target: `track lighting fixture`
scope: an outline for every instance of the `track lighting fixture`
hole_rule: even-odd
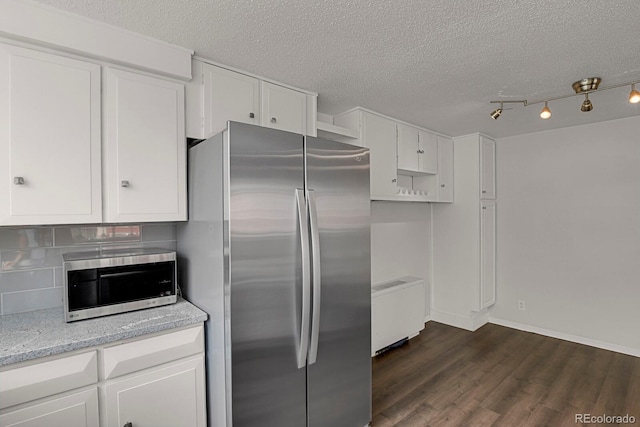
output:
[[[549,102],[545,101],[545,105],[541,112],[540,113],[540,117],[543,119],[547,119],[551,117],[551,111],[548,107],[548,103]]]
[[[503,113],[503,104],[508,103],[521,103],[525,107],[531,105],[544,103],[544,106],[540,113],[541,119],[547,119],[551,117],[551,111],[548,106],[548,102],[580,95],[584,95],[585,98],[580,109],[583,112],[588,112],[593,110],[593,105],[588,95],[593,92],[607,90],[621,87],[631,85],[631,91],[628,98],[628,102],[634,104],[640,103],[640,91],[636,90],[635,86],[638,82],[632,82],[599,88],[602,78],[596,77],[590,77],[575,82],[571,85],[575,93],[567,95],[550,98],[543,100],[538,100],[530,102],[526,100],[493,100],[489,103],[499,103],[500,107],[492,112],[490,116],[495,120]]]
[[[635,84],[634,82],[631,86],[631,91],[629,95],[629,103],[635,104],[640,102],[640,92],[635,89]]]
[[[588,93],[585,93],[585,99],[581,106],[581,111],[584,112],[588,112],[593,110],[593,106],[591,102],[588,97]]]
[[[500,106],[500,107],[492,112],[491,113],[490,115],[492,119],[497,120],[500,116],[502,114],[503,108],[503,104],[501,101]]]

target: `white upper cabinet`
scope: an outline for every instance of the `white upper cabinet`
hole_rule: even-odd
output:
[[[395,196],[397,192],[397,171],[395,162],[396,156],[397,158],[395,141],[396,137],[396,123],[384,117],[366,112],[362,112],[362,139],[366,147],[370,148],[370,186],[372,199],[375,199],[386,196]]]
[[[371,200],[407,201],[418,202],[453,202],[453,172],[454,168],[453,143],[451,139],[365,109],[358,107],[354,109],[333,117],[334,125],[359,131],[360,135],[359,144],[371,149]]]
[[[496,149],[496,145],[495,141],[480,134],[480,188],[481,192],[480,197],[483,199],[487,199],[496,200],[496,171],[495,167]]]
[[[226,128],[227,120],[260,125],[260,106],[259,79],[208,64],[202,64],[203,88],[204,137],[212,136]]]
[[[121,70],[106,69],[105,119],[105,139],[104,143],[105,163],[105,222],[150,221],[175,221],[186,220],[186,146],[184,126],[184,86],[178,83]]]
[[[266,127],[302,134],[306,134],[307,102],[307,98],[306,94],[278,85],[263,81],[261,93],[262,99],[262,115],[261,124]]]
[[[420,148],[419,133],[418,129],[402,124],[397,124],[397,148],[398,152],[397,163],[397,169],[404,173],[420,172]]]
[[[243,122],[303,134],[316,135],[316,113],[317,95],[263,80],[257,77],[194,59],[193,64],[193,80],[186,85],[186,135],[191,138],[201,139],[208,138],[225,129],[228,121]]]
[[[419,131],[419,170],[426,174],[438,174],[438,141],[441,137],[425,131]]]
[[[442,202],[454,203],[454,144],[452,139],[439,136],[437,138],[437,157],[438,161],[437,188],[437,199],[433,201]]]
[[[0,44],[0,121],[0,180],[0,225],[20,225],[78,223],[93,223],[101,221],[100,84],[100,66],[86,62],[4,44]]]
[[[436,174],[438,170],[438,164],[437,135],[403,124],[398,124],[397,129],[398,153],[398,164],[397,166],[399,173],[410,175]]]
[[[479,309],[483,309],[494,304],[496,300],[496,203],[493,201],[483,201],[481,203],[480,240],[481,247],[480,254],[481,258],[480,263],[480,294],[478,297]]]

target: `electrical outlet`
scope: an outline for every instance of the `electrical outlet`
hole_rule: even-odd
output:
[[[525,311],[525,301],[523,300],[519,300],[518,303],[518,309],[522,311]]]

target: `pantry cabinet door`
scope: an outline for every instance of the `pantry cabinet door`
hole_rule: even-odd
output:
[[[480,253],[481,263],[480,298],[480,308],[482,309],[490,306],[494,304],[496,300],[496,204],[494,201],[485,201],[481,203],[481,226],[480,235],[481,249]]]
[[[121,70],[106,69],[105,134],[105,222],[127,222],[178,221],[186,219],[186,144],[184,122],[184,85],[170,81]]]
[[[0,225],[17,225],[79,223],[101,222],[100,83],[100,67],[95,64],[0,43],[0,147]]]
[[[482,199],[487,199],[496,200],[496,171],[495,167],[496,153],[496,145],[495,141],[483,136],[480,136],[480,188],[481,192],[480,197]]]

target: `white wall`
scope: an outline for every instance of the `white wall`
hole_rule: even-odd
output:
[[[497,290],[498,300],[491,314],[492,319],[510,322],[581,338],[583,342],[594,341],[640,354],[640,116],[623,119],[499,139],[497,143],[497,171],[499,203],[497,230]],[[525,300],[526,311],[517,310],[517,300]]]
[[[430,298],[429,273],[430,251],[429,247],[431,214],[428,203],[389,202],[375,201],[371,203],[371,220],[372,280],[373,284],[405,276],[412,276],[425,278],[425,317],[429,316]]]

